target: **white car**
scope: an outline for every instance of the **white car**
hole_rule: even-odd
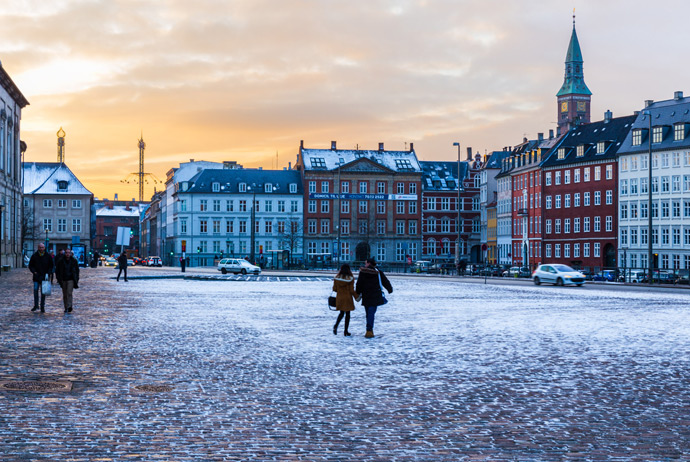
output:
[[[541,264],[537,268],[532,275],[535,285],[539,285],[543,282],[550,283],[560,286],[567,285],[573,285],[582,286],[585,282],[585,275],[578,271],[566,265],[560,264]]]
[[[261,268],[252,264],[247,261],[243,259],[231,258],[225,258],[220,261],[217,268],[222,274],[226,274],[229,272],[237,274],[244,274],[253,273],[257,275],[261,273]]]
[[[147,266],[151,266],[162,267],[162,261],[160,257],[156,256],[152,256],[147,259]]]

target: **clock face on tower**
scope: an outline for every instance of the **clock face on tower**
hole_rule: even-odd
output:
[[[577,105],[577,111],[581,112],[585,112],[586,110],[586,103],[584,102],[578,102]]]
[[[568,105],[567,101],[563,101],[562,103],[561,101],[561,112],[567,112],[568,110]]]

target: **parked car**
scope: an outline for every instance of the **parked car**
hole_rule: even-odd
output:
[[[684,269],[680,270],[678,270],[677,275],[677,283],[680,284],[690,284],[690,270]]]
[[[112,257],[105,257],[103,262],[103,266],[117,266],[118,264],[116,259]]]
[[[614,270],[605,270],[599,273],[598,273],[593,276],[592,280],[597,281],[612,282],[616,281],[616,271]]]
[[[231,258],[226,258],[219,261],[217,268],[222,274],[226,274],[229,272],[236,274],[244,274],[253,273],[257,275],[261,273],[261,267],[254,265],[243,259]]]
[[[152,256],[147,259],[147,266],[151,266],[162,267],[162,261],[160,257],[156,256]]]
[[[503,272],[503,277],[512,277],[527,278],[531,277],[532,273],[528,267],[512,267],[507,270]]]
[[[145,265],[147,260],[139,257],[134,257],[133,260],[135,265]]]
[[[645,281],[647,277],[647,275],[645,271],[631,271],[628,277],[627,276],[628,282],[635,283],[640,283]]]
[[[428,272],[430,267],[431,267],[431,263],[430,261],[426,261],[420,260],[421,261],[416,261],[412,267],[412,272],[423,273]]]
[[[532,276],[535,285],[539,285],[543,282],[550,283],[560,286],[569,285],[573,285],[582,286],[585,282],[585,276],[580,272],[566,265],[561,264],[543,265],[538,266]]]

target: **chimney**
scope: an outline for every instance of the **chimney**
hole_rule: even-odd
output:
[[[291,162],[289,162],[288,165],[288,170],[291,170],[292,169],[291,164]]]
[[[549,131],[549,139],[553,139],[554,137],[554,131],[555,130],[551,129]]]
[[[118,195],[116,192],[114,195],[114,201],[117,201],[118,199]]]
[[[467,147],[467,160],[470,161],[472,160],[472,149],[471,147]]]
[[[260,165],[260,167],[258,167],[258,170],[262,170],[263,169]]]
[[[544,134],[542,133],[538,133],[538,141],[543,141],[544,139]]]
[[[645,100],[645,108],[649,107],[650,106],[654,103],[654,100]]]
[[[410,146],[409,151],[412,152],[414,151],[414,143],[410,143]]]
[[[336,150],[336,141],[331,141],[331,150]]]
[[[679,100],[683,99],[683,92],[681,91],[678,91],[674,92],[674,98],[675,100]]]
[[[634,111],[633,115],[636,116],[638,116],[640,113],[640,111]]]
[[[527,137],[523,137],[523,143],[527,143],[528,139]]]
[[[604,121],[605,123],[609,123],[612,119],[612,112],[609,110],[607,110],[604,115]]]
[[[304,147],[304,141],[302,140],[300,140],[300,149],[303,149]]]
[[[384,143],[380,142],[378,144],[378,149],[379,151],[383,151],[384,149]]]

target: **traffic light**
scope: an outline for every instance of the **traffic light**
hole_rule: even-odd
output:
[[[170,255],[173,256],[174,254],[174,252],[172,251],[170,251]]]
[[[653,267],[654,269],[658,269],[659,268],[658,253],[654,253],[656,254],[653,254]]]
[[[200,253],[201,250],[200,247],[197,247],[197,253]]]

